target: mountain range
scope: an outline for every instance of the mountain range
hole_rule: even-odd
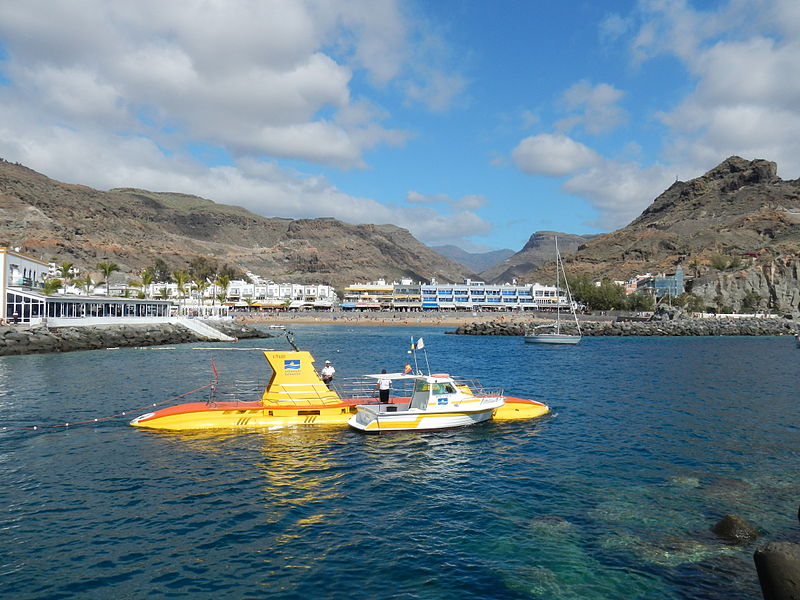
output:
[[[567,272],[573,274],[585,273],[593,279],[625,280],[640,273],[671,273],[681,266],[689,278],[688,289],[703,298],[708,306],[738,309],[749,302],[760,308],[796,312],[800,304],[800,180],[783,180],[777,176],[777,163],[759,159],[749,161],[733,155],[700,177],[685,182],[677,181],[658,197],[629,225],[613,232],[597,236],[581,244],[574,253],[565,257]],[[552,271],[552,265],[530,269],[518,276],[526,280],[546,280]]]
[[[0,165],[0,245],[16,247],[47,261],[69,261],[91,271],[98,262],[114,262],[124,271],[133,272],[152,265],[160,258],[172,269],[185,269],[193,258],[206,257],[278,281],[328,284],[340,288],[355,282],[385,278],[389,281],[405,277],[425,282],[435,277],[442,281],[459,281],[474,275],[470,269],[443,256],[417,240],[406,230],[393,225],[352,225],[331,218],[303,219],[270,218],[259,216],[239,207],[215,203],[205,198],[177,193],[162,193],[126,188],[103,191],[56,181],[23,166],[3,161]]]
[[[521,251],[502,250],[482,254],[468,253],[453,247],[430,248],[414,238],[408,231],[390,224],[352,225],[331,218],[293,219],[261,217],[237,206],[223,205],[198,196],[123,188],[104,191],[56,181],[23,166],[0,160],[0,245],[19,246],[30,254],[52,262],[70,261],[90,271],[99,261],[114,261],[123,271],[134,272],[162,258],[171,269],[184,269],[194,259],[202,257],[252,271],[273,280],[331,284],[339,289],[353,282],[407,278],[417,281],[459,282],[467,277],[490,282],[552,282],[555,237],[570,274],[623,281],[638,274],[672,272],[681,266],[688,275],[688,288],[711,305],[737,307],[757,301],[762,308],[800,311],[800,180],[781,180],[774,162],[730,157],[700,177],[685,182],[676,181],[625,228],[592,237],[548,231],[534,232]]]

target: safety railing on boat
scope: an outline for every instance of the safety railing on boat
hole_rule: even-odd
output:
[[[453,380],[457,387],[463,392],[476,396],[491,398],[503,396],[504,392],[504,388],[485,388],[477,379],[469,377],[453,377]]]
[[[335,379],[326,391],[318,385],[300,384],[273,385],[271,392],[281,398],[294,403],[313,405],[331,401],[330,391],[334,391],[340,399],[361,401],[365,404],[378,402],[377,380],[373,378],[357,377],[342,377]],[[247,402],[260,401],[268,382],[261,379],[252,380],[236,380],[228,382],[218,382],[210,388],[209,402]],[[462,392],[483,398],[492,399],[503,395],[503,388],[486,388],[476,379],[468,377],[453,377],[454,382]],[[394,400],[412,397],[414,380],[393,380],[390,395]]]

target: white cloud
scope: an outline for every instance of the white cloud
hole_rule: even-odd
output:
[[[3,99],[48,117],[52,123],[83,130],[105,126],[150,137],[173,152],[188,138],[221,147],[231,154],[295,159],[346,168],[365,167],[364,153],[378,145],[404,144],[408,133],[385,128],[381,122],[390,116],[383,110],[362,111],[366,99],[353,96],[355,70],[362,70],[375,85],[409,89],[408,99],[440,110],[464,89],[463,79],[451,69],[443,70],[441,59],[426,60],[425,50],[411,43],[419,33],[393,0],[357,0],[338,4],[314,0],[289,0],[208,2],[197,0],[166,4],[157,0],[117,3],[106,0],[84,0],[79,6],[64,0],[31,0],[23,3],[0,3],[0,36],[8,55],[3,68],[12,89]],[[361,118],[354,122],[351,115],[360,105]]]
[[[586,198],[599,214],[597,221],[589,224],[605,230],[615,229],[627,224],[636,217],[659,195],[674,182],[674,174],[669,166],[660,165],[644,168],[635,163],[624,163],[613,161],[604,161],[603,163],[579,173],[565,182],[562,188],[568,192]]]
[[[615,104],[624,96],[623,92],[608,84],[603,83],[592,86],[587,80],[582,80],[572,86],[563,93],[562,100],[567,110],[574,111],[579,110],[583,111],[556,124],[556,129],[566,132],[580,124],[587,133],[595,135],[614,130],[619,125],[626,121],[626,112]]]
[[[663,54],[671,54],[680,59],[696,82],[695,88],[674,107],[655,116],[670,128],[664,146],[664,157],[671,162],[698,171],[710,168],[728,156],[735,154],[748,158],[763,158],[777,162],[782,176],[792,178],[800,176],[800,118],[797,113],[800,95],[800,4],[793,0],[776,0],[772,2],[729,2],[713,12],[701,13],[680,2],[667,3],[655,2],[643,3],[645,21],[633,47],[637,58],[644,59]]]
[[[412,190],[407,193],[406,202],[413,204],[417,204],[434,205],[438,204],[447,206],[455,209],[472,211],[480,208],[488,203],[487,199],[480,195],[468,195],[458,199],[454,199],[446,194],[431,194],[425,195]]]
[[[593,150],[563,134],[541,134],[523,139],[512,152],[512,158],[516,166],[522,171],[529,174],[539,174],[553,176],[562,176],[585,168],[597,163],[601,159]]]
[[[448,202],[446,217],[427,207],[389,206],[342,192],[323,176],[284,167],[275,162],[282,158],[349,169],[369,167],[364,153],[379,146],[402,146],[412,134],[383,125],[393,116],[366,94],[390,93],[433,110],[444,110],[463,90],[465,82],[425,23],[408,19],[397,0],[353,0],[342,4],[318,0],[246,0],[165,2],[145,0],[127,3],[104,0],[30,0],[22,3],[0,2],[0,38],[4,52],[2,67],[6,85],[0,85],[0,156],[24,164],[57,179],[104,189],[123,186],[201,194],[215,201],[239,205],[266,216],[303,217],[332,216],[351,223],[397,223],[423,239],[445,240],[488,230],[491,226],[469,210],[481,204],[472,197]],[[198,145],[231,157],[233,164],[210,168],[194,160],[186,148]]]

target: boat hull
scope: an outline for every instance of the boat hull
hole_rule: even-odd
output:
[[[465,427],[489,420],[493,417],[496,407],[490,407],[479,411],[458,411],[435,413],[404,411],[396,413],[383,413],[379,415],[370,414],[360,411],[348,420],[348,426],[365,433],[380,433],[406,431],[424,432]]]
[[[130,425],[141,428],[173,431],[190,430],[269,428],[302,425],[331,425],[344,426],[349,418],[357,411],[355,403],[344,402],[333,405],[296,405],[292,406],[264,405],[259,401],[253,402],[203,403],[183,404],[139,416],[131,421]]]
[[[493,419],[498,421],[515,420],[523,420],[541,417],[549,413],[550,409],[548,405],[537,401],[505,396],[505,403],[496,410]]]
[[[530,335],[525,335],[525,343],[539,344],[575,345],[581,340],[581,336],[565,334],[552,334],[542,333],[544,334]]]

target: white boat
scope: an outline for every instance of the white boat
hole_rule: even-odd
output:
[[[376,433],[402,431],[429,431],[462,427],[489,420],[506,403],[502,390],[493,392],[469,388],[458,384],[448,374],[418,375],[397,373],[372,375],[366,376],[375,379],[390,379],[394,381],[410,380],[413,384],[413,390],[409,399],[402,403],[383,403],[358,405],[356,414],[348,420],[348,425],[357,430],[367,433]]]
[[[536,326],[527,330],[525,337],[525,343],[569,345],[574,345],[580,342],[581,336],[581,331],[566,275],[563,262],[558,249],[557,236],[555,242],[556,266],[556,290],[557,297],[555,322],[549,324]],[[562,278],[572,316],[578,334],[561,333],[561,304],[560,285]]]

